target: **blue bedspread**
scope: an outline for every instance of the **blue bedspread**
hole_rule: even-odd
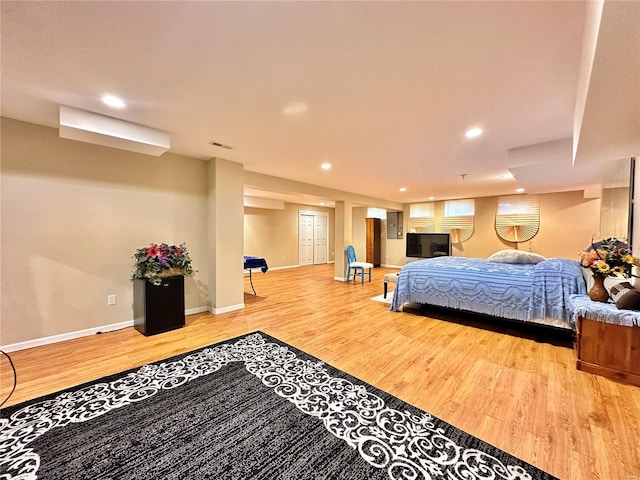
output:
[[[406,265],[401,269],[394,292],[391,310],[396,311],[406,302],[414,302],[464,310],[500,317],[525,321],[531,321],[547,317],[564,321],[568,324],[572,323],[569,298],[573,294],[586,294],[586,287],[578,260],[555,258],[547,259],[535,265],[513,264],[490,262],[485,259],[448,256],[421,260]]]

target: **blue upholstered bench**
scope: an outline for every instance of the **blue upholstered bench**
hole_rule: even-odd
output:
[[[614,303],[594,302],[586,295],[570,295],[570,302],[573,320],[577,324],[577,319],[581,317],[596,321],[617,325],[633,327],[634,326],[640,326],[640,311],[624,310],[620,310]]]

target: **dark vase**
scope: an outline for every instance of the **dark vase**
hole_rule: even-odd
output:
[[[588,292],[588,296],[592,301],[603,302],[607,302],[609,299],[609,294],[604,285],[605,276],[601,274],[594,273],[593,278],[594,282]]]
[[[157,286],[147,280],[137,279],[133,281],[134,306],[134,327],[146,336],[152,335],[180,328],[185,325],[184,280],[184,276],[178,275],[161,279],[161,284]]]

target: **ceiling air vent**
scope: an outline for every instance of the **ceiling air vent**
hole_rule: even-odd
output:
[[[234,147],[227,145],[214,141],[212,141],[208,143],[213,146],[222,148],[230,150]]]

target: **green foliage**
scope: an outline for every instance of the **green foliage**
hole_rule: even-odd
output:
[[[147,247],[137,249],[133,256],[134,260],[133,270],[131,276],[131,280],[138,279],[148,279],[153,285],[160,285],[161,278],[174,275],[180,275],[189,276],[193,275],[194,271],[191,264],[191,259],[184,243],[178,246],[163,243],[161,244],[152,244]]]

